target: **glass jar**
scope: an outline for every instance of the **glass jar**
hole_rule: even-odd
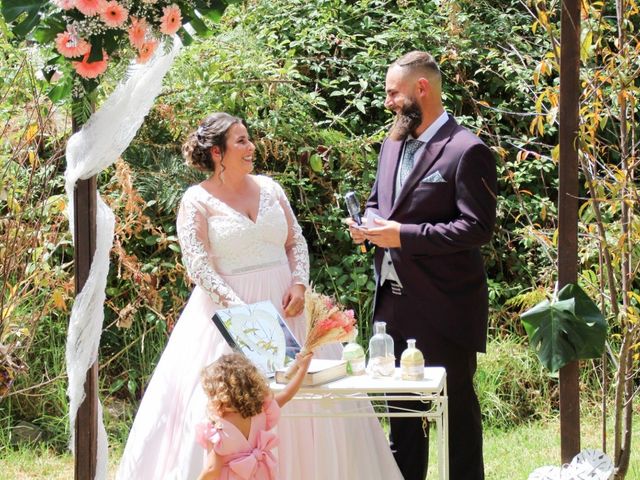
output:
[[[404,380],[422,380],[424,377],[424,357],[421,351],[416,348],[416,339],[407,339],[407,347],[401,355],[401,378]]]
[[[370,376],[374,378],[388,377],[393,376],[395,369],[394,342],[391,336],[386,333],[386,322],[374,322],[374,334],[370,340],[369,345],[369,361],[367,366],[367,370]]]
[[[357,341],[357,330],[356,330],[352,339],[344,346],[342,354],[342,359],[346,361],[347,375],[361,375],[365,373],[365,353],[363,348]]]

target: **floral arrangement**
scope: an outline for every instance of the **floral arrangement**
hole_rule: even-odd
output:
[[[346,342],[352,339],[356,333],[356,321],[353,310],[346,310],[338,303],[328,296],[320,294],[309,288],[305,294],[305,305],[304,309],[307,331],[307,336],[300,353],[301,357],[326,344],[337,342]],[[285,377],[290,379],[298,368],[295,361],[286,372]]]
[[[85,92],[93,89],[97,84],[96,79],[106,72],[113,61],[123,59],[132,59],[141,64],[148,62],[160,45],[178,33],[187,44],[192,38],[184,26],[189,22],[191,32],[204,33],[208,30],[203,17],[219,18],[227,2],[220,0],[35,0],[28,2],[13,0],[3,0],[2,13],[17,39],[26,39],[49,47],[53,56],[46,61],[45,76],[49,81],[57,73],[56,77],[65,77],[65,73],[75,74],[78,78],[74,86],[82,86]],[[73,82],[67,82],[70,88]]]

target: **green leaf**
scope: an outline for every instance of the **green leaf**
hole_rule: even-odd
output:
[[[194,30],[198,35],[203,36],[207,35],[210,31],[205,23],[199,18],[194,16],[194,17],[189,20],[189,23]]]
[[[112,395],[117,392],[123,387],[125,383],[125,379],[117,379],[109,386],[108,391],[109,389],[109,394]]]
[[[147,245],[151,246],[156,244],[159,238],[159,236],[151,235],[152,236],[147,236],[144,240],[146,245]]]
[[[3,0],[0,11],[8,24],[14,23],[12,30],[15,35],[19,38],[24,39],[33,28],[39,23],[42,9],[47,6],[49,0]]]
[[[135,396],[136,394],[137,396],[137,389],[138,385],[136,380],[132,378],[133,379],[128,380],[127,384],[127,388],[131,395]]]
[[[103,50],[105,37],[101,36],[93,36],[90,40],[91,46],[91,50],[87,61],[90,63],[100,61],[103,59]]]
[[[54,102],[57,102],[69,97],[71,93],[72,86],[71,82],[60,82],[54,86],[47,92],[47,96]]]
[[[520,315],[532,347],[536,352],[542,364],[552,372],[556,372],[566,364],[579,359],[594,358],[598,357],[603,353],[607,332],[606,322],[599,309],[581,288],[574,284],[568,284],[559,292],[557,301],[553,302],[546,300]]]
[[[321,173],[323,172],[323,168],[322,159],[319,154],[315,154],[310,157],[309,162],[311,167],[313,171],[317,173]]]
[[[238,3],[238,0],[229,0],[225,1],[221,0],[196,0],[194,5],[196,10],[204,16],[213,21],[218,22],[221,18],[228,4]]]
[[[183,27],[178,30],[177,34],[181,40],[184,46],[188,46],[193,43],[193,37],[186,31],[184,27]]]
[[[33,37],[41,44],[45,44],[53,41],[57,35],[65,30],[66,24],[58,18],[54,17],[49,17],[51,18],[47,18],[45,22],[40,23],[33,33]]]

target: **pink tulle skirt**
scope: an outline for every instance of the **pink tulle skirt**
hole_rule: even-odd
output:
[[[204,291],[196,287],[172,333],[141,402],[122,457],[116,479],[121,480],[192,480],[197,478],[203,467],[206,453],[196,441],[196,425],[206,420],[206,397],[199,383],[201,369],[231,350],[211,320],[212,315],[219,308]],[[393,458],[383,431],[376,418],[319,418],[305,417],[287,418],[287,412],[331,408],[338,412],[347,408],[371,409],[367,402],[355,407],[351,401],[347,407],[335,402],[330,406],[309,402],[291,402],[284,407],[277,429],[280,440],[278,451],[280,480],[393,480],[402,478]],[[268,300],[281,309],[282,299],[291,282],[289,266],[285,265],[237,275],[224,276],[225,280],[246,303]],[[304,340],[305,320],[301,317],[284,319],[300,342]],[[316,354],[320,357],[339,358],[340,346],[325,348]]]

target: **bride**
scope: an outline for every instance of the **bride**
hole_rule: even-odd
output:
[[[252,175],[255,148],[241,119],[221,112],[207,117],[189,137],[182,149],[188,165],[212,173],[208,179],[186,191],[181,202],[177,223],[184,264],[196,286],[169,340],[141,402],[116,475],[118,480],[190,480],[196,478],[203,465],[205,453],[196,442],[195,426],[206,419],[206,397],[199,383],[201,369],[231,349],[210,320],[215,310],[238,304],[269,300],[280,309],[293,333],[302,343],[305,325],[301,316],[309,272],[307,245],[281,185],[266,176]],[[291,403],[285,407],[278,428],[280,440],[278,455],[282,480],[402,480],[383,432],[376,418],[286,418],[286,410],[312,410],[317,406],[311,401],[306,403]],[[339,357],[339,348],[319,354]]]

